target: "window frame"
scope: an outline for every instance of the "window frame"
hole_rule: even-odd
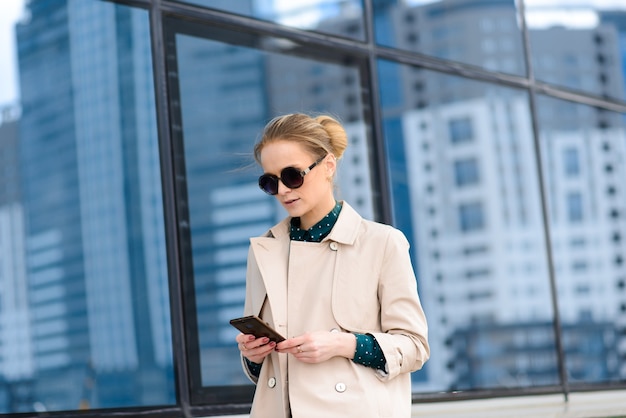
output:
[[[168,194],[174,199],[175,206],[168,215],[175,228],[169,240],[175,248],[176,258],[172,264],[176,266],[176,274],[180,289],[176,294],[180,297],[171,307],[179,311],[176,316],[181,323],[179,327],[185,330],[184,336],[179,336],[184,351],[176,363],[186,372],[180,376],[185,380],[178,382],[180,393],[187,393],[190,405],[198,405],[202,413],[217,411],[221,413],[244,413],[249,411],[253,392],[253,386],[202,386],[200,358],[196,316],[196,306],[193,264],[186,184],[186,175],[180,103],[180,93],[178,87],[176,52],[176,35],[181,34],[223,42],[233,45],[251,47],[263,52],[254,43],[259,36],[266,36],[283,38],[282,33],[261,28],[242,28],[223,22],[208,26],[197,17],[186,16],[186,20],[173,13],[167,13],[162,19],[166,81],[167,110],[169,147],[167,166],[171,170]],[[371,90],[367,83],[372,78],[366,55],[359,49],[337,48],[332,52],[324,42],[299,42],[300,48],[294,53],[292,47],[290,56],[295,56],[354,67],[360,72],[362,99],[365,108],[372,107],[372,97],[366,93]],[[372,173],[371,180],[373,190],[385,190],[385,173],[380,171],[380,163],[385,157],[382,151],[370,153],[370,158],[377,156],[377,160],[369,162]],[[386,219],[391,222],[384,214],[386,208],[384,204],[388,199],[374,199],[374,210],[378,219]],[[370,132],[367,136],[369,149],[376,149],[377,145],[371,140],[375,137]],[[373,127],[371,115],[365,114],[363,120],[367,127]],[[235,20],[251,20],[248,18],[234,16]],[[190,6],[194,13],[205,14]],[[229,405],[225,412],[224,403]],[[263,26],[264,22],[255,22]]]

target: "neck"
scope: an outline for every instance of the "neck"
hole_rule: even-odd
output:
[[[300,229],[308,229],[310,228],[324,218],[334,207],[336,203],[335,197],[331,195],[331,196],[322,203],[317,206],[316,210],[310,212],[304,216],[300,217]]]

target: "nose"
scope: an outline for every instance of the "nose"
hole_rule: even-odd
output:
[[[278,189],[277,193],[278,195],[282,195],[290,191],[293,190],[284,185],[284,183],[279,178],[278,183]]]

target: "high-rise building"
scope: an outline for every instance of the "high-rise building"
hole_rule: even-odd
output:
[[[21,410],[24,403],[30,402],[30,391],[27,389],[23,391],[18,390],[19,382],[31,379],[34,371],[33,349],[31,337],[30,314],[26,278],[23,207],[20,198],[19,164],[18,153],[19,137],[18,133],[19,113],[17,107],[6,107],[0,111],[0,270],[0,391],[5,395],[0,398],[0,410]]]
[[[27,276],[37,399],[48,409],[73,409],[86,404],[94,407],[171,402],[175,398],[168,380],[173,380],[167,279],[158,152],[156,133],[147,13],[103,2],[48,1],[28,3],[29,19],[16,27],[23,113],[20,125],[20,164],[22,171],[22,200],[25,208]],[[131,37],[127,35],[133,31],[147,35]]]

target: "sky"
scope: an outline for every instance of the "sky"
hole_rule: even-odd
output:
[[[0,7],[0,109],[8,104],[15,103],[19,95],[17,89],[18,80],[17,75],[17,61],[15,48],[15,37],[14,26],[23,11],[23,6],[24,0],[2,0]]]

